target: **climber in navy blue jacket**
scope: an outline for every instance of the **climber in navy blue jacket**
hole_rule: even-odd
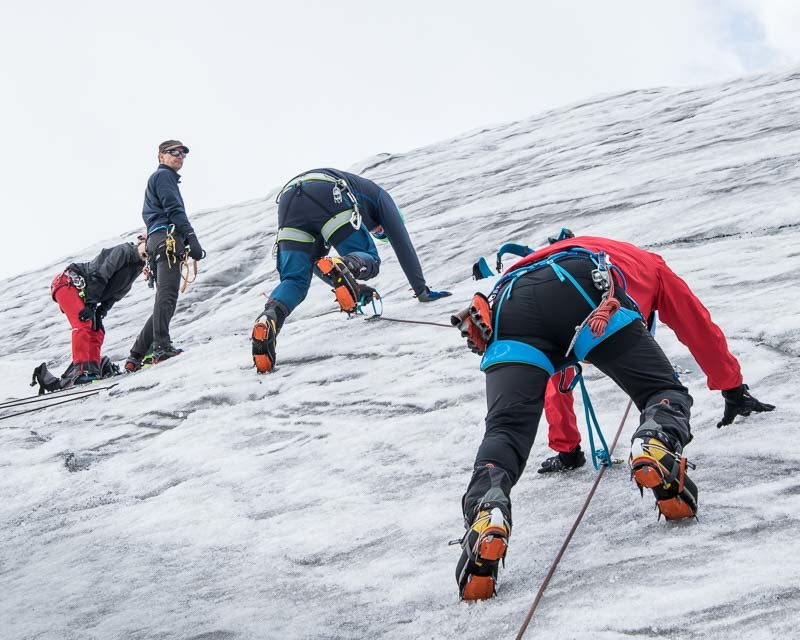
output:
[[[263,312],[269,326],[269,335],[261,341],[263,345],[270,344],[274,353],[274,340],[286,318],[306,297],[313,272],[333,286],[338,301],[345,311],[355,311],[355,303],[374,290],[356,281],[372,279],[379,273],[380,259],[372,236],[390,243],[417,299],[424,303],[451,295],[446,291],[431,291],[426,283],[420,263],[398,208],[388,193],[372,181],[354,174],[330,168],[307,171],[289,181],[278,195],[277,265],[281,281],[271,294]],[[335,248],[341,257],[326,257],[331,245]],[[274,354],[268,369],[274,364]]]
[[[147,252],[150,271],[155,283],[156,291],[153,314],[148,318],[133,346],[125,365],[126,371],[133,372],[141,368],[146,355],[152,352],[152,363],[156,364],[179,354],[183,350],[173,347],[169,331],[171,320],[175,312],[180,289],[181,273],[181,264],[186,253],[195,261],[203,259],[206,255],[187,216],[183,199],[179,191],[180,171],[190,150],[180,140],[166,140],[158,146],[158,169],[149,177],[145,193],[142,216],[147,230]]]

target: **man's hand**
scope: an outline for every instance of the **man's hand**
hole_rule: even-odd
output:
[[[186,243],[188,247],[188,252],[190,257],[195,260],[199,261],[206,257],[206,252],[202,248],[195,234],[191,234],[186,237]]]
[[[743,384],[738,387],[731,389],[721,391],[725,401],[725,408],[723,417],[717,425],[717,429],[731,424],[736,416],[748,416],[753,412],[766,412],[774,410],[776,406],[769,404],[760,402],[750,394],[746,384]]]

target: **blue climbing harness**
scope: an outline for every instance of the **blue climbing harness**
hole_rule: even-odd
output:
[[[498,364],[525,364],[542,369],[552,376],[571,367],[575,367],[576,377],[566,390],[559,388],[564,392],[572,391],[576,385],[580,384],[586,418],[593,463],[596,470],[602,465],[611,465],[611,455],[600,428],[585,385],[580,364],[596,346],[634,321],[643,321],[640,312],[622,307],[612,314],[604,332],[598,336],[593,336],[587,320],[579,327],[566,355],[574,354],[565,364],[557,369],[545,353],[536,347],[519,341],[498,339],[500,314],[505,301],[511,297],[513,288],[518,279],[525,274],[545,268],[551,268],[561,282],[567,281],[574,286],[591,308],[590,316],[597,306],[585,290],[567,270],[559,266],[558,262],[568,258],[581,257],[590,259],[596,267],[592,274],[593,280],[599,289],[607,288],[608,279],[613,277],[612,272],[617,274],[625,292],[626,282],[623,273],[608,261],[605,252],[596,253],[576,246],[507,273],[499,279],[488,298],[493,304],[494,326],[494,339],[487,348],[481,363],[482,372]],[[498,258],[502,250],[510,253],[509,247],[526,251],[526,246],[505,244],[498,253]],[[594,449],[594,430],[602,444],[602,449]]]

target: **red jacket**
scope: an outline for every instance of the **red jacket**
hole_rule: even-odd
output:
[[[579,247],[595,252],[604,251],[612,264],[619,268],[625,276],[628,294],[636,301],[645,320],[656,309],[660,320],[673,330],[677,337],[689,350],[707,377],[708,388],[712,390],[724,390],[740,386],[743,381],[740,365],[730,352],[723,332],[712,320],[710,314],[686,283],[670,269],[662,257],[627,243],[599,237],[582,236],[561,241],[539,250],[515,263],[506,273],[570,248]],[[571,397],[555,390],[556,376],[550,382],[546,395],[546,413],[551,429],[576,429]],[[559,441],[559,434],[551,434],[551,447],[555,441]],[[574,442],[574,436],[561,434],[566,441]],[[558,451],[568,451],[575,448],[563,449],[563,445],[552,447]]]

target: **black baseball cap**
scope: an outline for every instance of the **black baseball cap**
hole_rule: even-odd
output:
[[[165,153],[171,150],[176,149],[182,149],[184,153],[189,153],[189,148],[182,143],[181,141],[177,140],[168,140],[163,142],[159,146],[159,153]]]

